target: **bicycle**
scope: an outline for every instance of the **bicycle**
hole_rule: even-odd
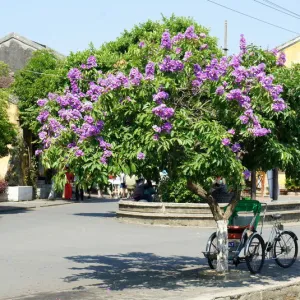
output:
[[[265,206],[260,233],[256,230],[260,217],[262,205],[259,201],[253,200],[241,200],[237,205],[228,223],[228,236],[229,260],[232,260],[233,264],[237,267],[240,263],[245,262],[250,272],[253,274],[259,273],[263,266],[266,257],[275,261],[281,268],[287,268],[293,265],[298,255],[298,239],[295,233],[291,231],[284,230],[283,225],[277,221],[281,218],[281,214],[275,214],[271,216],[275,221],[272,228],[267,242],[265,243],[261,235],[263,230],[265,216],[267,208],[267,204],[262,204]],[[209,237],[206,247],[206,251],[202,253],[207,258],[210,268],[215,269],[216,265],[218,252],[216,232]],[[243,215],[243,212],[249,213],[250,212],[254,213],[253,218]]]

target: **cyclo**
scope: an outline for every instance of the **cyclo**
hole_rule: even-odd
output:
[[[239,201],[233,213],[228,222],[228,247],[229,253],[228,258],[236,267],[241,263],[246,262],[249,271],[253,274],[259,273],[264,265],[265,258],[273,259],[281,268],[287,268],[293,265],[297,257],[298,249],[297,237],[295,233],[291,231],[284,230],[283,226],[279,221],[282,215],[278,214],[272,215],[274,223],[267,241],[265,242],[261,235],[262,233],[267,206],[267,204],[254,200],[243,200]],[[207,258],[210,268],[216,269],[218,251],[216,231],[209,237],[206,247],[206,251],[202,253]],[[262,206],[264,206],[262,221],[260,232],[256,231],[261,217]]]

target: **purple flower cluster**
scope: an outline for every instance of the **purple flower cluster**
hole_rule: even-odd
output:
[[[38,100],[37,101],[37,105],[41,107],[46,105],[48,103],[48,99],[40,99]]]
[[[140,49],[141,48],[144,48],[146,46],[144,41],[141,41],[139,44]]]
[[[82,75],[79,69],[76,68],[72,68],[68,73],[68,77],[70,81],[71,87],[72,92],[75,93],[79,93],[80,91],[78,85],[78,80],[82,78]]]
[[[279,50],[275,48],[269,51],[269,52],[273,54],[274,56],[278,56],[277,55],[279,52]]]
[[[180,32],[181,33],[179,33],[172,38],[172,44],[177,44],[177,43],[185,38],[185,35],[184,34]]]
[[[86,93],[86,95],[90,97],[93,102],[97,101],[98,99],[104,91],[104,88],[101,86],[100,86],[93,82],[90,82],[89,85],[89,89]]]
[[[162,128],[156,125],[155,125],[152,127],[155,132],[160,133],[162,130]]]
[[[128,87],[130,86],[129,80],[122,72],[118,72],[116,75],[110,74],[105,77],[107,78],[101,78],[98,80],[98,84],[102,87],[101,91],[106,92],[108,92],[119,88],[123,86],[127,88]],[[137,71],[132,69],[131,71],[133,77]]]
[[[200,51],[203,50],[208,49],[208,44],[202,44],[199,49]]]
[[[155,63],[151,62],[148,62],[148,63],[145,68],[145,79],[148,80],[154,80],[155,67]]]
[[[170,49],[171,49],[172,45],[170,33],[167,31],[166,31],[162,34],[161,43],[161,48]]]
[[[100,162],[105,165],[107,165],[107,159],[112,156],[112,151],[111,151],[107,149],[111,149],[112,145],[109,143],[105,142],[103,138],[101,137],[100,137],[96,139],[99,141],[99,145],[103,150],[104,151],[102,157],[100,158]]]
[[[277,57],[276,65],[280,66],[284,66],[284,65],[286,61],[286,56],[284,52],[280,52],[278,59]]]
[[[228,129],[228,133],[232,135],[236,134],[235,133],[235,130],[234,129],[230,129],[229,131]]]
[[[156,141],[160,140],[159,139],[159,135],[158,134],[154,134],[153,136],[153,140]]]
[[[159,69],[164,72],[173,72],[182,71],[184,67],[184,65],[181,61],[177,60],[173,60],[169,57],[171,56],[166,56],[161,64],[159,64]]]
[[[283,89],[281,85],[274,85],[273,83],[274,77],[271,75],[267,76],[264,72],[260,72],[257,76],[258,80],[264,89],[269,92],[270,96],[272,97],[274,102],[272,106],[272,109],[276,112],[283,111],[286,107],[284,100],[280,98],[280,94],[282,93]]]
[[[83,112],[90,111],[93,109],[93,104],[89,101],[85,101],[87,102],[84,102],[82,106],[82,110]]]
[[[173,127],[171,123],[167,122],[165,122],[161,127],[162,132],[170,133]]]
[[[94,120],[92,116],[88,115],[85,115],[84,117],[84,121],[88,123],[89,124],[93,124]]]
[[[48,118],[49,116],[49,111],[45,110],[41,111],[40,112],[38,116],[37,119],[40,123],[44,123]]]
[[[44,141],[44,139],[45,141],[48,136],[46,131],[40,131],[38,135],[40,140]]]
[[[60,130],[64,130],[65,128],[60,122],[53,118],[50,118],[48,122],[49,126],[49,130],[50,130],[57,135],[58,134],[62,131]]]
[[[177,54],[180,54],[182,50],[181,48],[177,47],[175,50],[176,55]]]
[[[96,67],[97,67],[97,63],[96,58],[95,56],[90,56],[87,60],[87,64],[82,64],[81,67],[83,69],[90,69]]]
[[[54,100],[59,96],[57,94],[53,93],[48,93],[48,98],[50,101]]]
[[[266,128],[262,128],[260,124],[257,125],[252,128],[248,128],[248,131],[252,134],[254,135],[252,136],[259,137],[264,136],[272,132],[271,131],[271,130]]]
[[[76,147],[76,143],[74,142],[70,143],[67,145],[67,148],[71,149],[75,147]]]
[[[38,156],[44,152],[40,149],[37,149],[35,152],[35,156]]]
[[[279,99],[274,100],[273,105],[272,103],[272,107],[273,111],[278,112],[282,111],[286,109],[286,105],[283,99],[277,98]]]
[[[188,61],[188,59],[192,56],[192,52],[190,51],[186,51],[184,56],[183,61]]]
[[[161,104],[153,109],[152,110],[153,113],[161,118],[161,119],[166,120],[171,118],[174,114],[174,109],[172,108],[167,107],[165,104]]]
[[[140,160],[144,160],[146,155],[142,152],[139,152],[137,155],[137,159]]]
[[[227,146],[231,145],[229,144],[231,143],[229,138],[226,138],[222,139],[221,143],[222,141],[222,145]]]
[[[76,109],[62,109],[58,111],[58,116],[64,120],[68,121],[73,120],[78,120],[82,119],[82,115],[80,111]]]
[[[243,34],[241,34],[240,37],[240,47],[241,53],[245,54],[247,51],[247,47],[246,40]]]
[[[82,75],[79,69],[75,68],[72,68],[68,73],[68,77],[70,80],[73,79],[78,80],[82,78]]]
[[[216,58],[213,58],[209,64],[208,64],[204,70],[197,64],[194,64],[194,72],[196,79],[191,84],[195,87],[199,87],[204,81],[208,80],[213,81],[217,81],[219,80],[221,76],[225,75],[226,71],[227,71],[228,65],[227,57],[222,57],[219,62]],[[222,89],[220,88],[219,87],[217,93],[220,94],[222,93]]]
[[[218,88],[217,86],[216,93],[218,95],[223,95],[225,91],[224,87],[223,86],[219,86]]]
[[[204,33],[200,33],[199,36],[201,38],[206,38],[206,34]]]
[[[135,86],[138,86],[143,78],[143,75],[140,73],[138,68],[132,68],[129,75],[129,79],[131,84]]]
[[[169,98],[169,94],[167,92],[163,91],[159,91],[158,93],[153,95],[153,100],[158,104],[162,104],[163,102],[163,100],[165,100]]]
[[[193,26],[189,26],[186,30],[184,34],[185,38],[190,39],[198,39],[198,37],[197,35],[194,31],[194,26],[192,25]]]
[[[80,157],[84,156],[84,152],[81,150],[79,149],[75,151],[75,155],[76,157]]]
[[[248,180],[250,177],[251,176],[251,172],[249,170],[245,170],[243,173],[245,179]]]
[[[232,145],[231,150],[235,153],[240,151],[241,149],[241,147],[239,143],[236,143]]]

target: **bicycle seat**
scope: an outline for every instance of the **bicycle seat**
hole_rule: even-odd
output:
[[[280,214],[273,214],[272,217],[274,220],[278,220],[281,219],[282,215]]]

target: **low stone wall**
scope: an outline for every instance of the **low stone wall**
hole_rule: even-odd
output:
[[[145,202],[125,201],[121,200],[119,203],[119,209],[117,212],[117,217],[124,221],[132,223],[158,225],[184,226],[215,227],[215,221],[214,221],[208,204],[188,203],[166,203],[158,202],[151,203]],[[282,222],[296,222],[300,221],[300,201],[292,200],[294,201],[281,201],[268,203],[268,206],[265,219],[265,223],[273,222],[271,216],[275,213],[282,213]],[[226,204],[220,204],[220,208],[226,206]]]

